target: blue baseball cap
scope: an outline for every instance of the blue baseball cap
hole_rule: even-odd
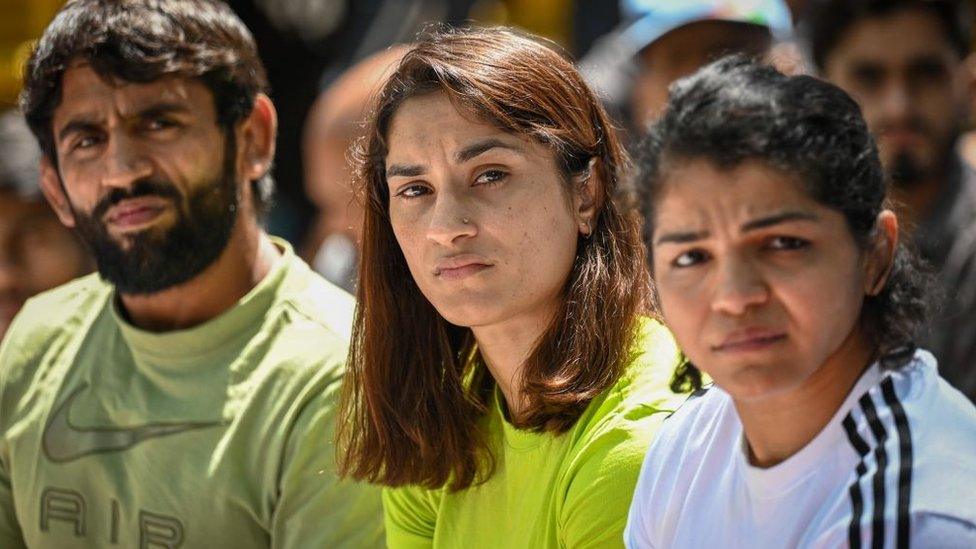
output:
[[[792,17],[788,6],[781,0],[621,0],[621,13],[628,20],[633,21],[622,33],[621,38],[631,52],[638,52],[669,32],[683,26],[700,21],[716,20],[752,24],[767,27],[775,39],[779,40],[789,38],[792,31]]]

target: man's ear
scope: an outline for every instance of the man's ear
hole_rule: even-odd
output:
[[[256,180],[262,177],[270,170],[275,153],[277,126],[277,113],[269,97],[264,94],[257,94],[250,115],[237,127],[238,173],[248,181]]]
[[[54,166],[50,159],[46,155],[42,155],[40,163],[40,186],[43,194],[62,223],[72,229],[75,225],[75,219],[74,214],[64,190],[58,171]]]
[[[592,232],[596,222],[597,213],[602,205],[604,186],[602,165],[597,157],[591,157],[586,169],[582,174],[574,176],[575,190],[573,198],[574,202],[574,207],[579,224],[579,231],[582,236],[588,237]]]
[[[899,229],[896,215],[890,209],[880,212],[876,221],[874,239],[865,264],[865,294],[871,296],[877,296],[883,289],[892,269],[899,238]]]

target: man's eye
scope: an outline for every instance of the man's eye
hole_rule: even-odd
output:
[[[704,262],[709,258],[707,252],[700,250],[690,250],[679,255],[672,261],[672,265],[679,268],[691,267]]]
[[[429,189],[422,185],[409,185],[400,189],[394,196],[410,199],[419,197],[429,193]]]
[[[807,248],[810,244],[810,242],[802,238],[783,236],[779,236],[771,239],[768,244],[769,248],[776,250],[797,250]]]
[[[491,169],[480,174],[475,180],[475,185],[485,185],[490,186],[499,182],[505,178],[508,174],[507,172],[496,169]]]
[[[152,119],[146,124],[146,128],[151,131],[159,131],[175,127],[177,125],[174,121],[167,119]]]
[[[92,147],[96,145],[101,141],[98,137],[93,135],[85,136],[78,139],[74,144],[73,149],[87,149]]]

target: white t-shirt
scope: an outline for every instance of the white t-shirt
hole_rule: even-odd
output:
[[[881,548],[924,547],[976,547],[976,407],[938,376],[935,360],[928,352],[919,350],[908,365],[896,370],[882,370],[876,362],[865,372],[829,424],[798,453],[776,466],[763,469],[749,465],[742,427],[730,396],[716,386],[685,404],[663,426],[645,459],[633,500],[624,537],[628,548],[846,547]]]

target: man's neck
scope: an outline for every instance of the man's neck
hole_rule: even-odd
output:
[[[121,304],[128,319],[133,325],[146,330],[160,332],[191,328],[214,318],[232,307],[267,275],[280,253],[268,236],[253,222],[249,223],[240,218],[225,248],[214,262],[198,275],[185,283],[148,295],[120,294]]]
[[[912,230],[927,219],[932,213],[946,185],[946,176],[940,175],[939,177],[915,183],[909,188],[898,187],[893,185],[890,194],[894,203],[894,208],[901,225]]]

